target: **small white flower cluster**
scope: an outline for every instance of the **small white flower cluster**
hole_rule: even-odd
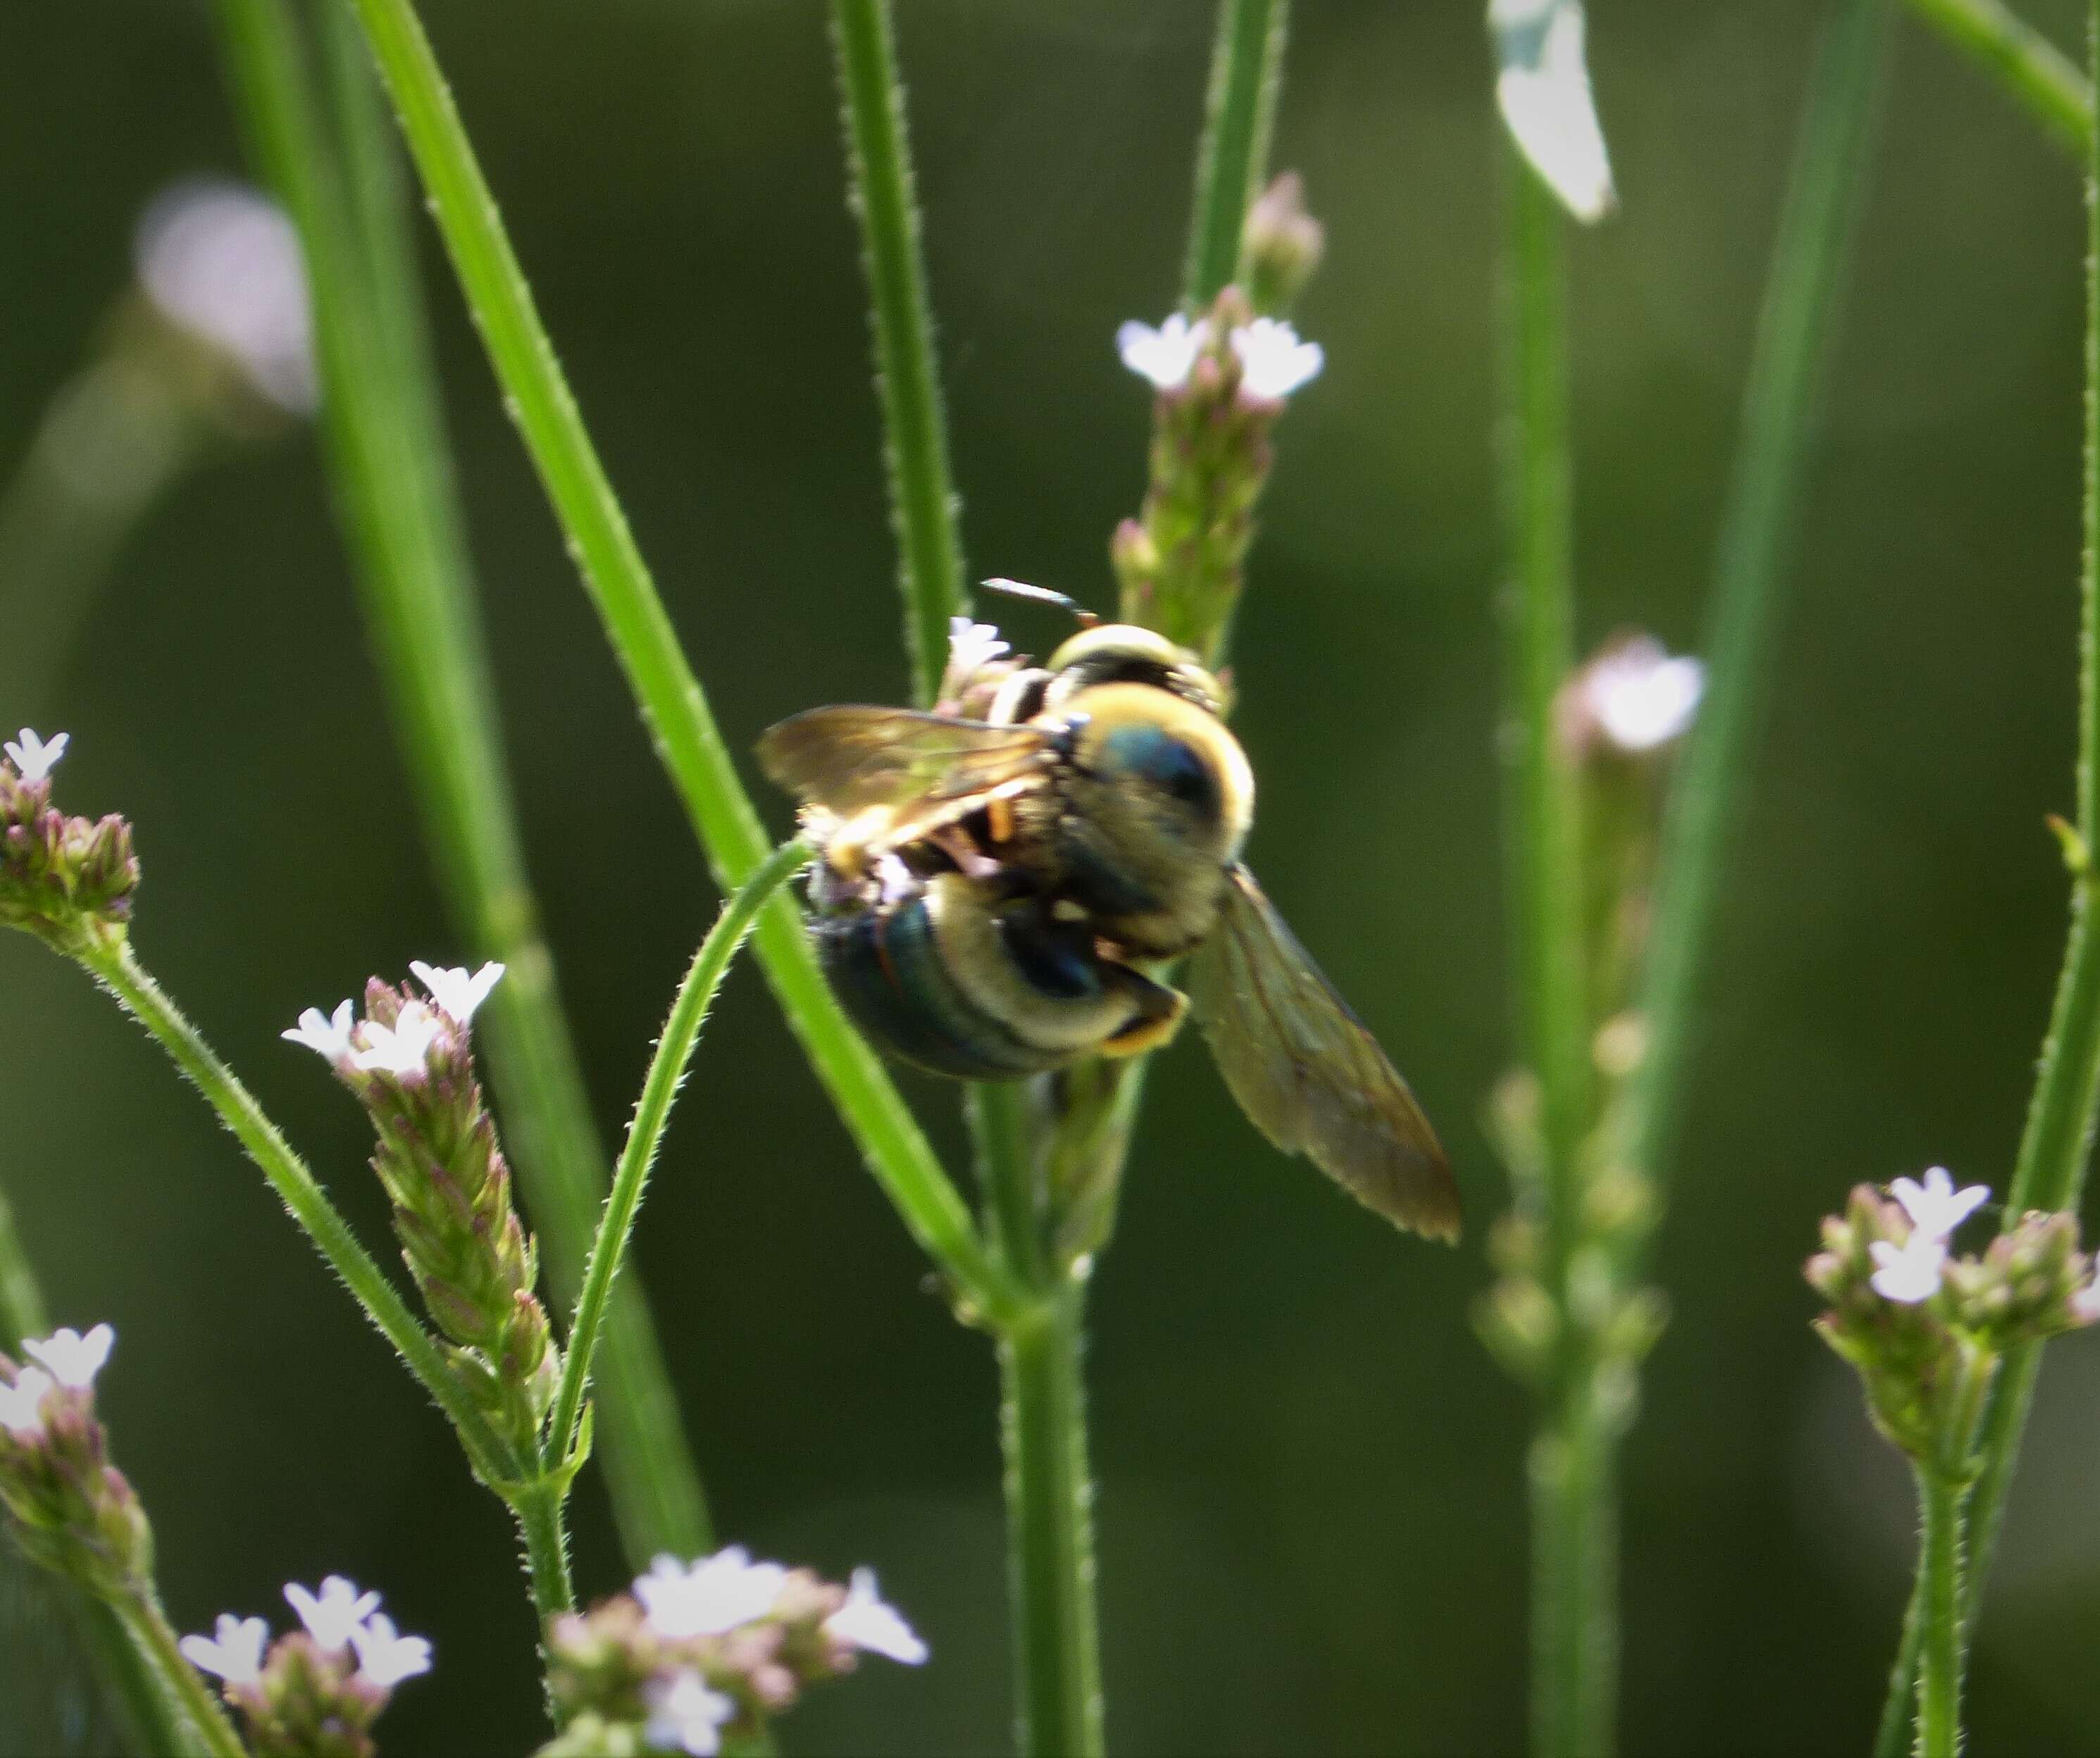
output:
[[[287,1584],[283,1591],[315,1646],[333,1654],[352,1648],[357,1655],[359,1676],[384,1691],[432,1669],[432,1648],[426,1638],[399,1633],[391,1620],[378,1610],[382,1597],[377,1591],[360,1591],[343,1575],[329,1575],[315,1593],[298,1583]],[[261,1680],[270,1643],[270,1627],[260,1616],[242,1619],[226,1613],[218,1617],[214,1636],[189,1635],[180,1640],[180,1651],[194,1666],[235,1686],[253,1686]]]
[[[32,729],[25,727],[19,730],[18,739],[4,742],[4,752],[24,782],[35,783],[45,780],[66,752],[71,735],[61,731],[46,742]]]
[[[1233,328],[1228,340],[1242,367],[1242,386],[1246,395],[1259,401],[1281,402],[1317,376],[1324,365],[1324,351],[1317,343],[1302,341],[1290,324],[1264,316]],[[1119,355],[1125,366],[1164,392],[1184,388],[1211,336],[1208,319],[1191,320],[1176,311],[1157,328],[1134,320],[1120,325],[1116,337]]]
[[[296,1026],[280,1034],[286,1040],[314,1050],[333,1065],[345,1064],[364,1073],[386,1072],[401,1077],[422,1073],[444,1019],[465,1028],[505,972],[505,965],[491,962],[472,973],[463,968],[440,968],[413,960],[409,967],[430,994],[435,1007],[411,1000],[390,1026],[373,1020],[356,1020],[354,1003],[346,998],[329,1016],[313,1007],[302,1012]]]
[[[747,1549],[734,1546],[687,1564],[667,1553],[655,1558],[649,1571],[635,1580],[633,1592],[653,1633],[670,1641],[721,1635],[765,1619],[774,1610],[790,1574],[780,1563],[753,1561]],[[735,1700],[711,1689],[697,1670],[685,1668],[649,1686],[646,1738],[654,1747],[684,1751],[694,1758],[708,1758],[720,1749],[720,1729],[738,1713]],[[843,1645],[911,1666],[924,1663],[930,1651],[900,1614],[880,1598],[873,1571],[861,1567],[854,1572],[846,1602],[822,1624],[823,1632]]]
[[[1912,1232],[1901,1246],[1884,1240],[1874,1240],[1869,1249],[1877,1267],[1871,1278],[1872,1287],[1886,1300],[1912,1306],[1931,1298],[1940,1289],[1952,1232],[1991,1196],[1988,1187],[1979,1185],[1957,1189],[1946,1168],[1933,1167],[1926,1170],[1923,1184],[1908,1178],[1895,1179],[1890,1189],[1912,1220]]]
[[[69,1328],[62,1328],[47,1339],[24,1341],[22,1350],[36,1365],[23,1367],[11,1387],[0,1386],[0,1424],[20,1439],[32,1439],[43,1433],[44,1401],[55,1390],[88,1390],[109,1357],[115,1342],[114,1328],[105,1322],[94,1326],[84,1335]]]

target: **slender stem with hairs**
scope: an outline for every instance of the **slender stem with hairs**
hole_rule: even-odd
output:
[[[735,768],[585,428],[428,41],[409,0],[353,0],[396,108],[452,259],[522,434],[581,569],[582,578],[680,796],[726,894],[739,888],[762,863],[772,846]],[[757,927],[756,948],[785,1014],[875,1175],[908,1228],[972,1306],[994,1320],[1014,1309],[1021,1292],[983,1245],[964,1205],[887,1073],[831,995],[792,901],[777,896]]]
[[[1264,176],[1288,27],[1289,0],[1221,0],[1207,100],[1206,124],[1197,163],[1194,201],[1184,285],[1184,302],[1193,311],[1207,306],[1239,271],[1246,211]]]
[[[196,1669],[180,1653],[178,1637],[150,1584],[142,1584],[129,1593],[111,1597],[107,1606],[144,1664],[150,1669],[167,1702],[186,1725],[183,1735],[157,1753],[171,1758],[201,1752],[211,1758],[246,1758],[246,1749],[220,1703]]]
[[[477,955],[503,962],[508,974],[488,1007],[489,1065],[556,1300],[576,1298],[607,1172],[527,875],[430,355],[396,151],[354,20],[336,4],[323,9],[320,39],[334,129],[310,87],[285,0],[220,0],[227,58],[258,161],[298,226],[306,246],[325,392],[322,413],[374,651],[448,905]],[[639,1284],[623,1284],[607,1321],[596,1434],[626,1553],[638,1567],[660,1550],[690,1555],[711,1547],[711,1526],[665,1362]]]
[[[1921,1531],[1917,1588],[1921,1606],[1921,1665],[1917,1689],[1917,1758],[1955,1758],[1961,1747],[1961,1641],[1962,1487],[1924,1465],[1917,1472]]]
[[[1542,1093],[1543,1284],[1563,1319],[1531,1459],[1534,1554],[1533,1711],[1535,1750],[1542,1755],[1594,1754],[1610,1750],[1617,1641],[1608,1485],[1601,1474],[1590,1348],[1579,1328],[1568,1320],[1571,1266],[1581,1230],[1582,1150],[1590,1113],[1591,1070],[1584,974],[1581,830],[1576,777],[1555,729],[1556,698],[1573,663],[1573,555],[1561,209],[1553,195],[1512,148],[1506,165],[1507,222],[1502,308],[1505,410],[1499,440],[1511,579],[1507,615],[1509,892],[1519,1044]]]
[[[888,465],[914,695],[921,706],[930,706],[946,664],[951,618],[965,610],[967,601],[932,318],[891,9],[887,0],[832,0],[832,31],[844,108],[853,205],[859,221],[876,356]]]
[[[651,1064],[596,1235],[571,1330],[548,1443],[550,1465],[558,1465],[571,1447],[611,1296],[671,1113],[713,998],[735,956],[752,930],[761,909],[810,859],[810,845],[795,839],[774,852],[723,910],[700,945],[676,997]]]
[[[1909,0],[1912,10],[2002,85],[2007,95],[2027,111],[2075,163],[2082,165],[2094,111],[2093,86],[2071,59],[2001,0]]]
[[[2100,927],[2093,921],[2096,878],[2089,854],[2100,835],[2100,124],[2089,122],[2085,148],[2087,181],[2085,390],[2083,471],[2084,538],[2080,580],[2079,724],[2070,921],[2064,959],[2005,1209],[2005,1226],[2010,1230],[2028,1210],[2076,1209],[2086,1181],[2100,1090]],[[2040,1345],[2025,1342],[2008,1350],[1983,1416],[1977,1445],[1980,1468],[1967,1506],[1971,1550],[1962,1604],[1965,1629],[1976,1619],[2040,1367]],[[1904,1748],[1912,1681],[1918,1674],[1926,1619],[1916,1599],[1904,1630],[1874,1749],[1877,1758],[1897,1758]],[[2088,21],[2093,77],[2100,80],[2100,0],[2092,0]]]

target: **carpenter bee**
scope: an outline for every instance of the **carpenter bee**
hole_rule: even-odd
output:
[[[1192,1009],[1229,1087],[1244,1111],[1277,1147],[1308,1157],[1361,1201],[1396,1223],[1433,1237],[1457,1237],[1459,1200],[1440,1146],[1406,1084],[1283,923],[1238,857],[1252,821],[1255,783],[1244,751],[1220,717],[1225,692],[1191,653],[1144,628],[1092,623],[1037,668],[1012,662],[950,669],[942,712],[865,706],[820,707],[771,728],[758,748],[765,772],[802,802],[804,827],[820,851],[809,887],[811,927],[834,991],[872,1042],[903,1061],[960,1079],[1011,1079],[1063,1067],[1088,1055],[1128,1055],[1165,1044]],[[1188,955],[1186,998],[1140,967]]]

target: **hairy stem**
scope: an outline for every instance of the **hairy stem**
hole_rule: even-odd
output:
[[[1909,0],[1913,10],[2002,86],[2005,90],[2076,163],[2083,165],[2087,138],[2094,115],[2093,87],[2072,60],[2000,0]]]
[[[999,1342],[1015,1660],[1019,1690],[1017,1744],[1024,1758],[1096,1758],[1104,1750],[1103,1713],[1094,1589],[1095,1568],[1083,1379],[1083,1293],[1082,1284],[1071,1279],[1045,1293],[1026,1320],[1002,1329]]]
[[[566,1489],[555,1478],[540,1478],[523,1487],[510,1498],[526,1556],[529,1585],[534,1607],[543,1624],[550,1618],[576,1609],[563,1513]]]
[[[570,1333],[549,1440],[549,1465],[558,1465],[571,1447],[609,1300],[678,1090],[716,994],[735,954],[751,932],[761,909],[810,860],[810,846],[796,839],[776,850],[727,904],[699,946],[678,991],[651,1064],[597,1232]]]
[[[1917,1474],[1921,1521],[1918,1590],[1921,1607],[1921,1654],[1917,1689],[1917,1758],[1956,1758],[1961,1743],[1960,1721],[1963,1642],[1961,1637],[1962,1491],[1959,1484],[1922,1465]]]
[[[2100,936],[2093,919],[2095,875],[2088,859],[2080,859],[2074,873],[2066,953],[2005,1210],[2008,1230],[2029,1209],[2076,1209],[2085,1183],[2100,1088]],[[2080,572],[2080,712],[2076,787],[2079,838],[2088,852],[2100,835],[2100,275],[2093,253],[2100,246],[2100,124],[2091,124],[2085,139],[2088,205],[2086,380],[2083,477],[2084,542]],[[1968,1505],[1972,1562],[1967,1575],[1963,1619],[1972,1628],[1977,1617],[2039,1371],[2041,1345],[2025,1342],[2009,1349],[1982,1422],[1978,1447],[1980,1469]],[[1875,1749],[1877,1758],[1900,1751],[1908,1684],[1919,1664],[1909,1619]],[[2088,24],[2095,79],[2100,79],[2100,0],[2094,0]]]
[[[1555,730],[1555,698],[1573,664],[1574,586],[1561,218],[1555,197],[1512,149],[1506,169],[1507,217],[1502,294],[1506,407],[1500,437],[1511,579],[1506,664],[1511,925],[1520,1053],[1541,1083],[1546,1175],[1542,1183],[1545,1287],[1563,1318],[1535,1452],[1533,1655],[1533,1709],[1536,1749],[1543,1755],[1609,1751],[1616,1641],[1612,1559],[1605,1546],[1601,1478],[1576,1467],[1590,1452],[1586,1416],[1592,1348],[1570,1317],[1569,1272],[1580,1236],[1582,1154],[1591,1087],[1582,934],[1580,824],[1576,778]]]
[[[832,31],[842,94],[854,209],[859,222],[869,292],[890,487],[915,699],[930,707],[946,665],[950,619],[964,610],[967,600],[922,242],[889,0],[832,0]]]
[[[1246,211],[1264,178],[1288,29],[1289,0],[1221,0],[1207,100],[1206,124],[1197,164],[1193,214],[1185,276],[1184,302],[1192,310],[1202,310],[1238,275]]]
[[[109,1610],[128,1637],[135,1652],[153,1675],[165,1699],[179,1712],[190,1736],[163,1749],[170,1755],[204,1752],[212,1758],[245,1758],[245,1748],[220,1703],[197,1670],[180,1654],[178,1637],[149,1583],[108,1601]]]
[[[398,165],[355,23],[337,5],[323,11],[321,42],[340,148],[331,146],[283,0],[220,0],[229,63],[257,159],[301,230],[313,290],[327,434],[374,651],[448,905],[479,956],[501,960],[509,975],[488,1008],[490,1065],[556,1298],[574,1299],[606,1173],[527,875],[436,387]],[[598,1435],[625,1549],[638,1566],[661,1549],[692,1554],[712,1542],[705,1505],[660,1347],[638,1286],[625,1289],[609,1324]]]
[[[201,1091],[265,1176],[293,1218],[370,1320],[452,1422],[477,1474],[493,1487],[514,1478],[518,1462],[468,1399],[430,1335],[415,1320],[401,1297],[359,1242],[307,1167],[245,1088],[139,963],[127,942],[79,955],[83,966],[134,1016]]]
[[[549,497],[571,542],[589,593],[678,792],[726,894],[748,881],[771,848],[614,494],[554,351],[429,43],[409,0],[353,0],[395,104],[469,303]],[[792,903],[778,897],[758,923],[756,947],[783,1011],[879,1183],[913,1235],[977,1310],[994,1316],[1013,1308],[1021,1293],[985,1249],[964,1203],[886,1073],[831,996]]]

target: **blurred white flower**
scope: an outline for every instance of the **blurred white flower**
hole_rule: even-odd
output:
[[[358,1656],[360,1673],[370,1682],[386,1690],[406,1680],[430,1672],[432,1665],[432,1646],[426,1637],[399,1635],[390,1617],[374,1611],[366,1622],[350,1627],[348,1637]]]
[[[442,1029],[439,1016],[420,1002],[411,1001],[402,1007],[392,1027],[368,1019],[360,1024],[353,1035],[353,1064],[364,1072],[386,1072],[404,1078],[426,1071],[429,1051]]]
[[[1144,377],[1162,391],[1177,390],[1185,384],[1209,333],[1207,322],[1200,319],[1192,324],[1183,313],[1171,314],[1158,328],[1133,319],[1118,327],[1116,340],[1120,358],[1127,368]]]
[[[471,974],[464,968],[438,968],[419,961],[411,961],[410,970],[423,983],[440,1010],[461,1026],[467,1025],[505,972],[505,964],[489,962]]]
[[[104,1322],[93,1327],[85,1336],[69,1328],[62,1328],[46,1340],[24,1340],[23,1350],[46,1370],[56,1383],[68,1389],[83,1390],[91,1388],[96,1376],[108,1359],[115,1341],[113,1327]]]
[[[1009,653],[1010,648],[994,624],[976,623],[967,616],[957,615],[950,619],[951,648],[946,668],[949,678],[959,682]]]
[[[135,247],[138,279],[151,302],[167,319],[230,355],[261,395],[291,413],[305,415],[317,407],[318,390],[305,265],[296,229],[276,205],[245,185],[227,180],[196,180],[170,188],[148,207],[138,227]]]
[[[1651,637],[1638,636],[1623,640],[1599,655],[1578,675],[1583,706],[1608,739],[1624,752],[1638,753],[1652,750],[1682,736],[1690,728],[1703,694],[1706,676],[1701,661],[1687,656],[1672,657]]]
[[[284,1593],[315,1642],[324,1650],[338,1652],[352,1641],[356,1632],[381,1604],[381,1595],[376,1591],[360,1592],[347,1578],[333,1575],[323,1580],[318,1596],[296,1582],[285,1584]]]
[[[777,1563],[754,1563],[743,1547],[732,1546],[712,1557],[686,1564],[668,1554],[656,1556],[648,1574],[636,1580],[633,1590],[656,1634],[673,1640],[721,1633],[766,1615],[774,1609],[788,1571]]]
[[[1520,152],[1576,219],[1592,224],[1612,211],[1617,200],[1606,146],[1597,116],[1585,53],[1586,19],[1581,0],[1491,0],[1488,15],[1499,64],[1497,89],[1498,106]]]
[[[353,1002],[347,998],[338,1004],[332,1016],[324,1015],[316,1008],[309,1008],[302,1012],[296,1027],[280,1033],[285,1040],[311,1048],[333,1064],[349,1058],[352,1051],[351,1034],[355,1016]]]
[[[1317,376],[1324,363],[1324,352],[1319,344],[1301,340],[1291,324],[1263,316],[1232,331],[1229,340],[1242,367],[1242,386],[1247,395],[1266,401],[1282,401]]]
[[[196,1668],[235,1685],[252,1685],[259,1679],[270,1635],[267,1622],[258,1616],[243,1619],[223,1613],[217,1618],[214,1637],[192,1634],[183,1637],[179,1646],[181,1654]]]
[[[684,1668],[668,1680],[654,1679],[645,1687],[645,1698],[650,1713],[643,1736],[652,1749],[682,1751],[693,1758],[710,1758],[720,1750],[720,1729],[736,1716],[737,1707],[732,1699],[711,1690],[698,1671]]]
[[[1922,1185],[1908,1178],[1896,1178],[1890,1189],[1909,1215],[1916,1231],[1945,1243],[1968,1216],[1989,1199],[1990,1189],[1983,1184],[1956,1190],[1948,1169],[1936,1166],[1928,1169]]]
[[[33,1438],[42,1433],[42,1406],[46,1397],[56,1388],[55,1381],[40,1368],[29,1367],[20,1369],[12,1386],[0,1385],[0,1424],[18,1437]]]
[[[6,741],[3,751],[24,782],[33,783],[45,780],[65,753],[71,735],[60,731],[46,742],[33,729],[25,727],[19,730],[19,741]]]
[[[2075,1318],[2081,1324],[2100,1322],[2100,1273],[2097,1273],[2071,1298],[2070,1306]]]
[[[873,1570],[862,1566],[853,1571],[847,1602],[823,1622],[825,1632],[854,1648],[879,1654],[907,1665],[920,1665],[928,1659],[930,1650],[898,1612],[880,1599]]]
[[[1877,1267],[1870,1278],[1873,1288],[1885,1298],[1900,1304],[1918,1304],[1939,1292],[1948,1254],[1944,1241],[1918,1228],[1901,1247],[1886,1240],[1873,1240],[1868,1249]]]

